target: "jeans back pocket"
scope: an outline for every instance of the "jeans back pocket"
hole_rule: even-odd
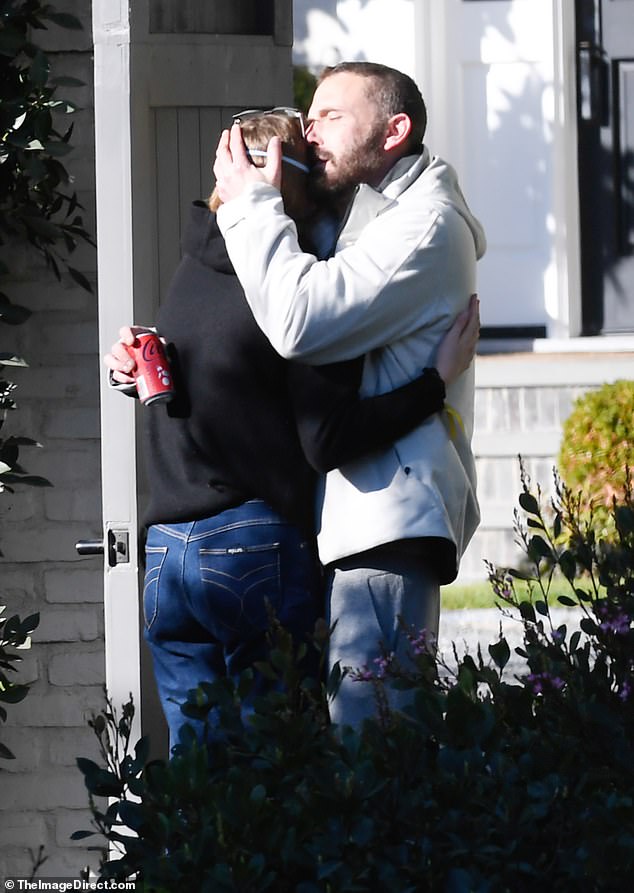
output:
[[[269,625],[267,602],[277,615],[282,605],[282,590],[280,576],[280,544],[275,542],[245,546],[237,545],[225,548],[201,548],[199,553],[201,582],[205,590],[205,606],[209,613],[208,622],[212,627],[217,623],[227,630],[240,635],[246,635],[267,629]]]
[[[145,552],[146,556],[146,570],[144,579],[143,602],[143,609],[144,619],[146,630],[150,628],[158,616],[159,606],[159,583],[161,571],[167,554],[167,547],[156,547],[146,546]]]

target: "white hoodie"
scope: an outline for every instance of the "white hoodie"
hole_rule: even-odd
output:
[[[416,377],[424,366],[434,365],[436,345],[476,289],[476,261],[485,251],[484,231],[465,203],[453,167],[424,150],[422,155],[399,160],[378,191],[364,184],[358,189],[332,258],[323,262],[300,250],[294,224],[284,213],[279,192],[263,183],[250,187],[244,195],[220,207],[217,216],[230,256],[258,324],[281,355],[318,365],[366,355],[361,391],[365,395],[384,393]],[[474,461],[470,447],[473,425],[473,372],[470,368],[449,390],[447,401],[454,412],[434,416],[391,447],[329,473],[323,483],[318,542],[324,564],[388,542],[422,536],[444,537],[455,543],[459,559],[479,522]]]

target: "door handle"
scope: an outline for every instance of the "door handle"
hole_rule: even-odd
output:
[[[129,549],[129,534],[127,530],[109,529],[107,532],[106,540],[81,540],[76,543],[75,547],[78,554],[90,556],[97,555],[104,555],[107,549],[108,564],[111,568],[122,563],[126,563],[130,561]]]
[[[579,115],[582,121],[601,126],[607,126],[609,122],[608,77],[608,66],[607,55],[601,46],[591,41],[581,41],[578,48]]]
[[[79,555],[104,555],[104,540],[79,540],[75,546],[76,550]]]

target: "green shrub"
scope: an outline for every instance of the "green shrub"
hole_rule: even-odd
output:
[[[20,703],[26,696],[29,689],[28,685],[17,682],[12,674],[17,672],[17,665],[22,659],[15,649],[30,648],[30,633],[39,625],[39,614],[34,614],[22,619],[18,615],[4,616],[5,607],[0,605],[0,722],[4,723],[7,718],[7,711],[4,705]],[[0,742],[0,758],[13,759],[14,755],[7,746]]]
[[[76,111],[74,104],[58,96],[57,86],[79,86],[83,82],[67,77],[50,78],[50,60],[32,36],[39,30],[46,29],[47,21],[64,28],[81,29],[82,25],[74,15],[56,11],[52,5],[38,0],[6,0],[1,4],[0,61],[0,245],[27,244],[39,252],[55,275],[60,278],[60,267],[64,267],[81,286],[91,291],[91,286],[85,276],[69,264],[68,258],[81,240],[93,244],[90,234],[84,227],[76,194],[71,191],[72,180],[62,161],[71,150],[72,124],[61,132],[56,128],[59,122]],[[0,308],[11,310],[13,306],[6,295],[0,293]],[[0,260],[0,274],[10,273],[10,269]]]
[[[310,106],[317,83],[317,78],[304,66],[293,66],[293,83],[294,103],[295,107],[306,113]]]
[[[49,58],[38,45],[34,35],[47,28],[47,23],[74,30],[82,28],[81,22],[72,14],[56,11],[53,5],[39,0],[1,0],[0,5],[0,278],[0,323],[11,325],[22,324],[31,315],[28,309],[13,302],[5,291],[9,286],[16,246],[27,246],[41,255],[54,275],[60,280],[63,267],[77,283],[91,292],[91,284],[82,273],[70,265],[69,257],[80,242],[95,244],[84,226],[77,195],[71,190],[72,178],[61,160],[71,152],[72,123],[61,132],[57,129],[58,123],[76,111],[74,104],[57,96],[58,86],[78,86],[83,82],[67,77],[51,78]],[[40,446],[31,437],[0,438],[0,492],[17,483],[48,487],[49,482],[41,477],[28,475],[19,463],[19,451],[21,446]],[[11,350],[0,352],[0,428],[4,423],[7,412],[16,408],[14,397],[15,382],[4,379],[5,367],[26,367],[26,361]]]
[[[571,489],[581,488],[585,495],[586,509],[593,502],[597,522],[608,523],[612,498],[623,499],[627,470],[634,462],[634,381],[618,380],[586,393],[577,399],[570,415],[563,425],[562,440],[559,457],[559,466],[562,478]]]
[[[129,740],[130,704],[122,721],[109,710],[92,721],[102,745],[105,765],[79,760],[91,798],[96,829],[119,849],[119,856],[103,863],[100,876],[121,880],[136,874],[141,889],[158,893],[265,893],[347,893],[384,890],[393,893],[521,893],[537,889],[591,893],[630,889],[634,864],[634,503],[629,486],[613,511],[617,540],[606,545],[579,516],[579,499],[557,479],[553,521],[546,521],[539,500],[524,475],[516,533],[526,549],[529,571],[490,568],[492,586],[502,609],[523,625],[522,670],[507,679],[510,648],[502,634],[483,654],[459,656],[450,664],[434,653],[426,634],[408,629],[414,666],[398,667],[387,653],[377,667],[356,672],[359,683],[375,686],[378,716],[359,731],[326,723],[327,694],[298,677],[289,639],[277,628],[266,672],[285,681],[287,693],[272,693],[258,701],[249,720],[242,717],[239,701],[252,682],[246,673],[237,687],[229,680],[199,686],[182,708],[187,715],[205,719],[213,709],[219,735],[207,749],[185,739],[172,761],[148,761],[146,740],[127,753],[111,739]],[[404,713],[390,713],[385,695],[388,684],[411,690],[412,704]],[[551,609],[556,604],[577,607],[578,629],[555,624]],[[95,795],[113,798],[103,811],[95,805]]]
[[[74,113],[76,107],[57,95],[58,86],[80,84],[71,78],[51,79],[49,59],[33,38],[35,32],[46,28],[46,21],[67,28],[77,29],[82,27],[76,16],[55,11],[53,6],[40,0],[4,0],[0,4],[0,251],[0,275],[5,289],[8,285],[15,245],[27,245],[39,252],[57,279],[61,276],[60,267],[65,267],[73,279],[90,290],[90,284],[83,275],[68,264],[68,258],[81,240],[93,244],[90,235],[84,228],[76,195],[68,190],[72,181],[60,159],[70,152],[71,125],[61,134],[56,128],[56,118]],[[31,633],[39,624],[39,614],[34,614],[23,619],[16,615],[4,616],[5,607],[0,605],[0,724],[7,720],[6,705],[18,703],[27,695],[29,687],[15,680],[20,649],[29,647]],[[13,485],[51,486],[46,478],[28,473],[20,462],[20,448],[26,446],[41,446],[34,439],[22,436],[1,436],[0,441],[0,492],[13,492]],[[14,350],[0,351],[0,431],[10,413],[18,408],[14,396],[16,384],[5,378],[5,368],[24,367],[28,365]],[[0,323],[12,326],[24,323],[31,316],[28,309],[13,302],[4,291],[0,291]],[[0,758],[11,759],[15,755],[0,741]],[[34,869],[40,866],[41,852]]]

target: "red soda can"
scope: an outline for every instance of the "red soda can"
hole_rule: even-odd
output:
[[[141,402],[145,405],[157,402],[170,400],[174,394],[173,381],[169,363],[164,346],[157,334],[153,332],[142,332],[137,334],[135,343],[130,349],[136,362],[136,369],[133,374],[135,378],[138,396]]]

